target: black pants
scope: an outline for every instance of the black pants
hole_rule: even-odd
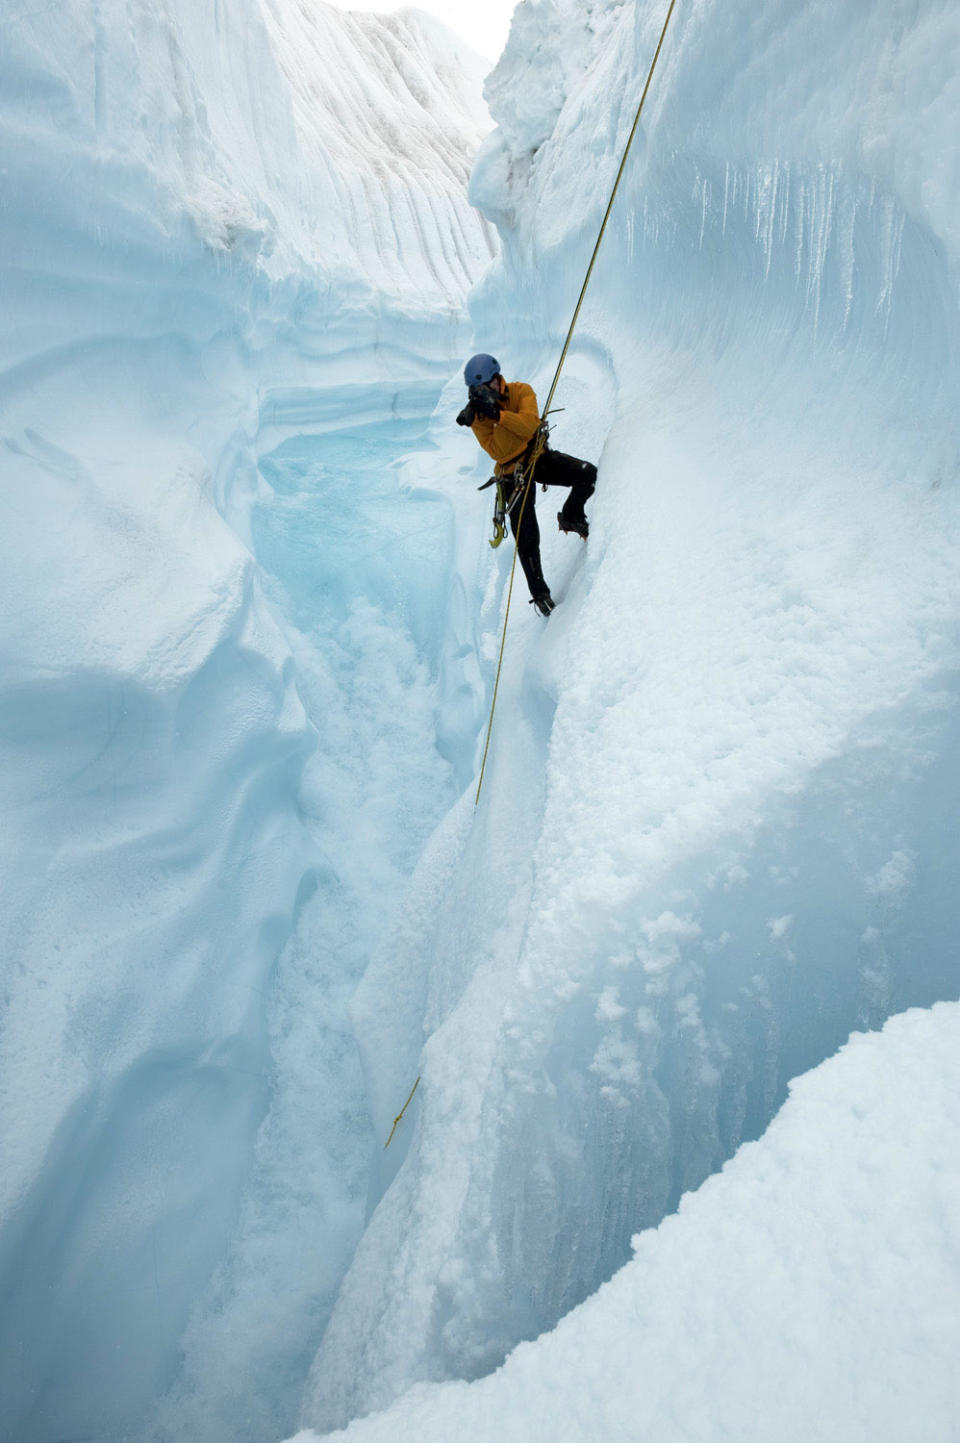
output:
[[[594,492],[597,472],[593,464],[546,447],[540,456],[524,507],[518,536],[518,520],[523,502],[519,498],[510,511],[513,534],[518,537],[517,551],[532,597],[548,590],[542,571],[540,552],[540,533],[535,510],[536,486],[541,485],[570,487],[570,493],[561,509],[564,520],[583,520],[585,503]]]

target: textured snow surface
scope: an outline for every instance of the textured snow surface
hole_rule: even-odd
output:
[[[928,1012],[913,1010],[890,1021],[881,1034],[857,1035],[831,1060],[791,1084],[789,1099],[761,1141],[744,1146],[722,1172],[683,1200],[678,1213],[633,1240],[633,1261],[536,1344],[521,1344],[494,1376],[472,1384],[420,1385],[389,1410],[330,1436],[359,1443],[414,1439],[438,1443],[460,1436],[476,1443],[610,1443],[742,1440],[746,1443],[897,1443],[916,1436],[939,1443],[955,1439],[960,1393],[954,1362],[960,1343],[960,1113],[960,1007],[941,1003]]]

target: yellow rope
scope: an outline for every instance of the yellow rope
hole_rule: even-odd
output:
[[[671,0],[636,113],[624,150],[559,360],[542,414],[546,416],[549,412],[600,248],[639,122],[672,15],[676,0]],[[526,471],[526,483],[516,527],[506,606],[495,681],[475,802],[475,807],[479,802],[489,750],[504,653],[518,550],[520,529],[527,500],[534,478],[535,467],[545,444],[545,437],[542,431],[538,436],[536,446]]]
[[[399,1113],[395,1118],[393,1124],[390,1134],[384,1146],[384,1150],[389,1147],[395,1132],[405,1113],[419,1085],[421,1079],[419,1074],[404,1104]]]
[[[504,655],[506,635],[513,589],[518,549],[518,539],[531,483],[532,471],[526,482],[517,521],[508,587],[507,601],[490,712],[486,734],[485,744],[475,800],[475,807],[478,805],[485,772],[491,737],[493,719],[497,698]]]

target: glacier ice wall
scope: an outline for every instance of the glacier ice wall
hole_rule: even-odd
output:
[[[450,503],[442,496],[407,502],[395,455],[421,433],[464,339],[463,292],[490,255],[490,232],[463,199],[468,166],[485,124],[477,67],[428,16],[348,17],[321,6],[75,0],[60,6],[8,6],[0,19],[0,465],[3,483],[0,723],[4,820],[0,1110],[0,1433],[23,1442],[73,1436],[263,1437],[289,1428],[309,1361],[364,1217],[370,1126],[346,999],[419,847],[450,798],[450,767],[434,746],[438,611],[421,579],[426,538],[441,593],[452,556]]]
[[[842,12],[817,0],[755,8],[707,1],[679,7],[559,392],[554,444],[601,462],[589,547],[548,535],[544,570],[561,604],[547,628],[514,614],[487,778],[477,814],[466,794],[427,848],[402,921],[365,976],[353,1010],[383,1128],[419,1071],[423,1078],[395,1168],[345,1281],[308,1388],[303,1421],[325,1429],[382,1406],[418,1380],[478,1377],[593,1291],[628,1257],[631,1234],[657,1221],[771,1119],[791,1079],[894,1011],[956,996],[957,619],[958,145],[958,17],[938,2]],[[659,5],[526,0],[486,90],[498,128],[480,150],[470,195],[499,226],[503,255],[471,297],[476,343],[545,393],[663,18]],[[478,549],[466,559],[488,689],[504,599],[504,561],[492,580]]]

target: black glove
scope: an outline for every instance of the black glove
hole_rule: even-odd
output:
[[[470,386],[469,391],[470,404],[478,417],[498,422],[501,408],[501,400],[497,393],[488,385]]]
[[[460,426],[472,426],[475,417],[475,413],[472,404],[469,402],[459,413],[456,418],[456,423]]]

